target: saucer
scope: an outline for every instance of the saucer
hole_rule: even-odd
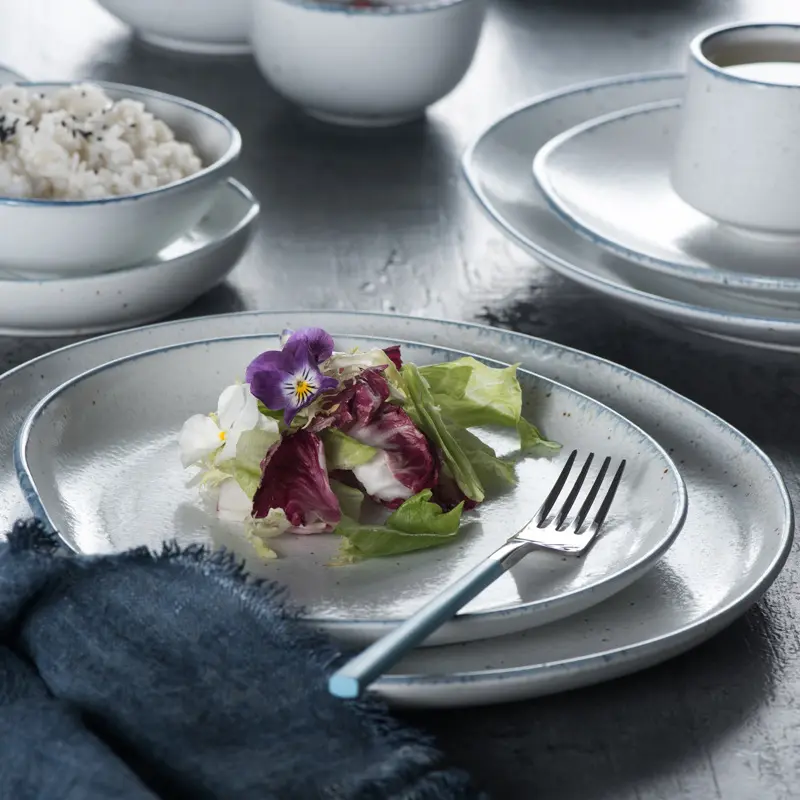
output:
[[[258,202],[246,188],[234,179],[228,179],[220,188],[211,210],[194,229],[163,250],[152,261],[129,269],[92,276],[49,280],[24,280],[0,274],[0,335],[31,336],[80,336],[142,325],[163,318],[184,308],[225,279],[235,266],[249,244],[259,212]]]
[[[643,267],[697,283],[724,286],[729,291],[764,294],[764,298],[786,305],[800,305],[800,258],[797,239],[790,237],[763,237],[719,223],[684,202],[672,188],[669,175],[671,158],[680,124],[681,105],[676,99],[619,111],[571,128],[552,139],[539,150],[533,161],[534,178],[556,213],[578,232],[599,246]]]
[[[795,309],[775,306],[749,295],[729,293],[724,287],[697,284],[644,268],[596,246],[578,233],[557,215],[531,176],[531,164],[537,151],[554,137],[571,128],[610,113],[657,101],[678,100],[684,92],[684,78],[678,73],[645,73],[593,81],[553,92],[512,109],[487,128],[467,150],[461,163],[469,186],[489,218],[515,242],[541,262],[567,278],[634,311],[647,312],[688,330],[750,346],[793,352],[800,352],[800,313]]]

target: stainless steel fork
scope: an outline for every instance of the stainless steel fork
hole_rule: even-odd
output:
[[[590,453],[557,513],[552,512],[573,470],[578,454],[576,449],[571,454],[546,499],[533,518],[501,547],[469,572],[430,601],[386,636],[375,642],[333,674],[329,681],[329,693],[342,698],[356,698],[383,673],[398,661],[409,650],[427,638],[431,633],[456,614],[460,609],[530,552],[541,548],[576,555],[585,552],[596,538],[607,516],[625,470],[626,462],[621,461],[591,521],[586,523],[600,493],[611,465],[611,457],[605,459],[574,517],[570,518],[570,513],[580,495],[594,459],[594,454]]]

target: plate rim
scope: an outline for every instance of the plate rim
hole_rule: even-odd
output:
[[[686,75],[682,72],[658,71],[630,74],[573,84],[526,101],[506,112],[483,129],[465,150],[461,160],[461,169],[472,194],[489,220],[523,249],[563,276],[590,289],[639,309],[645,309],[662,317],[666,312],[670,321],[679,319],[682,325],[706,332],[702,324],[738,325],[739,329],[757,332],[784,332],[800,335],[800,320],[796,321],[710,309],[665,297],[622,284],[591,272],[548,251],[510,224],[498,213],[481,188],[480,181],[475,179],[473,165],[477,149],[496,129],[512,118],[545,104],[568,96],[588,93],[595,90],[633,84],[683,79]],[[768,349],[772,342],[759,342]]]
[[[424,321],[454,329],[460,327],[502,338],[507,337],[525,347],[533,349],[544,346],[566,352],[577,361],[589,360],[632,380],[639,381],[700,413],[723,428],[745,446],[763,465],[782,500],[785,521],[780,533],[775,555],[768,569],[761,572],[756,580],[751,579],[749,588],[721,609],[713,609],[698,619],[661,636],[648,638],[627,647],[618,647],[558,661],[525,665],[521,667],[448,673],[444,682],[434,676],[413,674],[384,676],[375,686],[394,702],[414,705],[414,698],[403,694],[402,688],[426,690],[452,684],[469,684],[490,688],[505,681],[525,685],[525,679],[545,672],[553,674],[561,667],[568,667],[574,672],[588,673],[590,677],[567,682],[570,689],[606,679],[597,664],[609,664],[617,655],[624,664],[612,676],[617,677],[664,661],[708,639],[751,606],[771,586],[787,559],[794,539],[794,511],[784,479],[772,460],[749,437],[713,412],[655,380],[634,370],[569,346],[525,334],[472,322],[435,318]],[[0,375],[0,393],[5,379],[27,370],[36,371],[45,361],[69,356],[70,352],[90,344],[157,330],[178,329],[185,325],[205,326],[212,320],[219,322],[236,318],[279,318],[286,315],[316,314],[321,310],[302,309],[238,312],[185,319],[109,333],[89,340],[70,344],[25,362]],[[375,311],[322,310],[333,316],[358,315],[378,320],[395,319],[411,323],[416,317]],[[424,706],[467,705],[509,699],[494,695],[465,702],[452,698],[431,701],[417,693],[417,703]],[[676,645],[669,653],[659,650],[659,646],[671,642]],[[519,695],[528,697],[546,693],[533,690]]]
[[[637,121],[646,114],[673,111],[682,105],[680,99],[643,103],[608,113],[572,127],[555,136],[536,152],[532,160],[532,172],[539,189],[550,208],[562,221],[586,239],[619,257],[662,274],[709,286],[716,286],[760,292],[783,292],[796,296],[800,291],[800,279],[778,277],[732,271],[711,266],[706,268],[690,263],[655,256],[633,248],[600,232],[574,213],[576,205],[567,201],[557,190],[548,173],[547,165],[550,159],[556,156],[563,146],[606,126],[632,119]],[[710,217],[702,215],[713,223]]]
[[[657,542],[623,569],[619,569],[585,586],[558,595],[482,611],[457,614],[448,624],[465,626],[471,623],[487,624],[494,620],[505,620],[536,616],[537,612],[591,595],[604,587],[621,583],[608,597],[625,588],[655,566],[673,544],[683,528],[688,512],[688,495],[684,480],[676,464],[661,444],[637,424],[606,404],[578,390],[529,370],[517,367],[526,375],[590,403],[596,408],[625,424],[628,430],[638,435],[667,465],[672,483],[670,494],[673,498],[674,509],[670,523]],[[279,333],[265,333],[211,337],[190,342],[157,347],[118,358],[83,372],[60,384],[37,402],[22,423],[14,443],[13,457],[14,469],[26,500],[37,517],[72,551],[82,553],[58,531],[43,502],[27,460],[26,447],[35,426],[51,404],[83,382],[106,372],[165,353],[229,342],[242,342],[267,338],[277,338]],[[511,366],[496,359],[445,346],[406,339],[333,332],[334,336],[377,342],[393,341],[402,346],[427,348],[463,357],[469,356],[494,364]],[[389,629],[400,623],[398,619],[330,619],[301,615],[303,622],[333,630],[355,629],[366,626]]]

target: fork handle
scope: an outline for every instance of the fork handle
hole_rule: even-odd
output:
[[[429,635],[457,613],[460,609],[536,547],[529,542],[512,539],[458,580],[444,590],[389,633],[369,646],[332,675],[328,683],[329,692],[336,697],[351,699],[359,697],[367,687],[392,666],[408,651],[426,639]]]

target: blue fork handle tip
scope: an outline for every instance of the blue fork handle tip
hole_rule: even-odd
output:
[[[335,674],[328,680],[328,689],[330,694],[341,699],[357,699],[361,693],[361,686],[359,681],[351,677],[339,674]]]

